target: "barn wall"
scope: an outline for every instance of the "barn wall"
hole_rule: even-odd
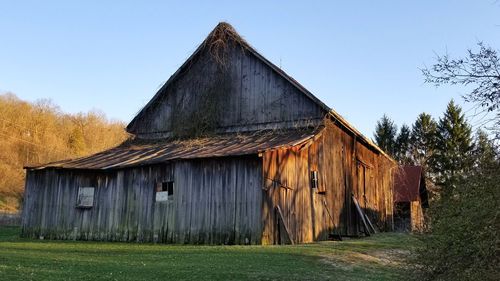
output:
[[[182,161],[160,166],[137,168],[103,173],[61,170],[49,170],[29,171],[27,175],[22,230],[23,236],[56,239],[106,240],[111,241],[154,241],[172,243],[243,244],[247,243],[260,244],[261,168],[261,161],[256,157],[244,158],[225,158],[206,160]],[[96,186],[94,207],[87,209],[76,208],[76,199],[79,186]],[[174,180],[174,200],[165,202],[154,202],[156,182]]]
[[[410,204],[410,209],[411,227],[411,231],[416,232],[422,232],[424,228],[424,216],[421,201],[419,200],[415,200],[417,201],[411,201]]]
[[[326,113],[321,107],[268,66],[258,59],[251,53],[243,50],[240,46],[231,46],[227,54],[226,60],[222,68],[207,51],[202,51],[201,55],[196,57],[186,70],[178,75],[176,79],[167,87],[160,90],[160,97],[141,115],[129,125],[129,131],[143,138],[165,137],[177,133],[181,130],[189,130],[191,125],[201,123],[198,127],[208,127],[215,110],[215,129],[219,132],[230,132],[277,128],[291,128],[319,122]],[[188,134],[193,132],[183,132]]]
[[[392,230],[392,179],[391,175],[393,163],[385,157],[369,149],[364,145],[360,143],[350,134],[326,120],[326,127],[321,136],[305,146],[274,150],[265,153],[263,159],[263,174],[266,190],[263,201],[263,218],[264,222],[263,237],[263,243],[272,244],[282,242],[288,239],[278,221],[277,206],[281,208],[285,223],[290,231],[294,242],[301,243],[327,239],[330,233],[345,235],[359,235],[362,229],[351,200],[351,194],[354,194],[361,206],[376,226],[382,230]],[[312,189],[310,175],[311,170],[317,170],[319,175],[319,189]]]

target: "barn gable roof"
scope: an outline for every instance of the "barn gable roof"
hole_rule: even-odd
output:
[[[24,167],[30,169],[58,168],[77,169],[91,169],[102,170],[115,169],[146,165],[156,164],[172,160],[234,156],[256,154],[271,149],[294,146],[315,137],[318,133],[317,128],[305,127],[300,129],[257,131],[213,135],[209,137],[186,140],[177,140],[173,138],[165,138],[142,143],[134,142],[125,144],[90,156],[54,162],[43,165],[33,165]],[[201,53],[215,44],[220,44],[219,40],[226,41],[230,39],[240,46],[247,53],[251,54],[296,88],[324,111],[324,116],[334,120],[335,124],[352,134],[360,142],[394,162],[394,160],[368,138],[362,134],[339,114],[331,109],[294,79],[261,55],[240,36],[231,25],[223,22],[218,24],[203,42],[187,60],[167,81],[133,119],[127,126],[127,131],[133,133],[135,124],[147,113],[148,109],[158,103],[165,93],[165,89],[177,79],[177,77],[189,69],[192,63]]]
[[[264,151],[273,149],[297,146],[312,140],[319,134],[323,128],[313,128],[278,131],[263,131],[225,134],[193,139],[177,140],[148,141],[144,140],[127,142],[120,146],[90,156],[73,159],[58,161],[42,165],[27,166],[26,169],[43,169],[47,168],[66,169],[108,170],[158,164],[174,160],[180,160],[206,158],[251,155],[255,155]]]
[[[149,108],[159,101],[164,93],[166,88],[174,82],[185,70],[189,69],[191,64],[205,49],[222,44],[228,40],[230,40],[247,52],[251,54],[266,65],[296,88],[310,99],[322,109],[324,110],[325,114],[329,112],[330,108],[298,82],[277,66],[268,60],[263,56],[254,48],[241,37],[231,25],[225,22],[220,22],[209,34],[207,37],[194,52],[181,66],[167,81],[157,92],[153,97],[139,112],[126,127],[127,132],[132,133],[134,132],[137,121],[145,115]]]
[[[139,112],[128,125],[126,129],[130,134],[134,132],[136,123],[145,115],[149,108],[156,104],[166,92],[165,89],[177,79],[177,77],[189,69],[196,57],[201,55],[203,50],[212,46],[231,40],[241,47],[242,49],[251,54],[266,65],[276,73],[287,81],[321,108],[327,116],[336,121],[337,124],[353,134],[360,141],[370,148],[385,156],[387,158],[394,162],[394,160],[368,138],[361,133],[338,113],[329,107],[288,74],[268,60],[257,51],[239,35],[231,25],[222,21],[211,31],[207,37],[194,52],[157,92],[153,97]]]

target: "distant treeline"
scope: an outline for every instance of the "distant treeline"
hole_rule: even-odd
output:
[[[423,166],[427,180],[427,186],[433,194],[444,188],[452,188],[458,182],[473,173],[480,173],[482,167],[500,163],[500,151],[491,133],[488,136],[488,132],[479,128],[474,136],[471,126],[461,108],[452,99],[440,119],[436,121],[431,115],[422,112],[411,126],[403,124],[398,131],[398,126],[385,114],[377,123],[374,136],[376,144],[401,164]]]
[[[123,122],[108,120],[103,112],[93,111],[86,113],[68,114],[61,111],[59,107],[49,100],[40,100],[32,103],[21,100],[13,94],[8,93],[0,95],[0,210],[14,210],[18,208],[23,196],[25,171],[23,169],[23,165],[42,163],[64,159],[84,156],[104,150],[123,142],[127,137]]]

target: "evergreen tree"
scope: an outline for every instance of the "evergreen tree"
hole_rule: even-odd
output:
[[[395,153],[396,139],[397,131],[397,127],[394,123],[388,116],[384,114],[382,118],[377,122],[374,136],[377,145],[387,153],[394,157]]]
[[[410,127],[405,124],[403,124],[400,129],[399,133],[396,139],[395,152],[395,157],[400,163],[405,164],[411,164],[412,162],[409,156],[410,134]]]
[[[427,211],[430,235],[424,235],[422,247],[416,255],[417,263],[423,274],[415,279],[424,280],[498,280],[498,266],[500,259],[498,252],[498,229],[499,223],[498,208],[500,201],[498,194],[500,187],[500,162],[498,156],[498,144],[488,139],[488,135],[478,131],[474,148],[471,153],[470,127],[465,121],[458,107],[451,102],[444,117],[440,120],[435,148],[436,152],[431,159],[443,189],[440,197],[436,198]],[[496,134],[497,142],[500,138],[500,52],[480,42],[478,51],[468,50],[466,56],[454,59],[446,55],[437,57],[437,64],[423,70],[426,82],[440,86],[445,84],[469,86],[470,92],[463,95],[466,101],[475,103],[478,108],[490,113],[491,119],[483,121],[483,127],[490,127]]]
[[[498,152],[492,140],[489,139],[487,134],[483,130],[478,130],[476,137],[474,152],[474,165],[476,172],[480,173],[492,168],[498,163]]]
[[[469,126],[460,107],[451,100],[443,117],[439,121],[437,128],[435,153],[432,161],[434,170],[437,174],[438,183],[443,189],[442,195],[451,195],[457,182],[465,176],[472,166],[472,149],[473,149],[470,124]]]
[[[415,122],[412,126],[412,130],[410,140],[411,161],[416,165],[422,166],[427,172],[431,172],[429,168],[429,162],[434,152],[436,132],[437,128],[437,124],[433,118],[429,114],[421,113],[417,118]]]

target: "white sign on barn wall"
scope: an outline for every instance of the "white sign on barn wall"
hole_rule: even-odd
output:
[[[93,207],[94,197],[94,187],[79,187],[78,194],[77,203],[77,207],[85,207],[83,208]]]
[[[160,192],[156,192],[156,202],[168,201],[168,191],[162,191]]]

